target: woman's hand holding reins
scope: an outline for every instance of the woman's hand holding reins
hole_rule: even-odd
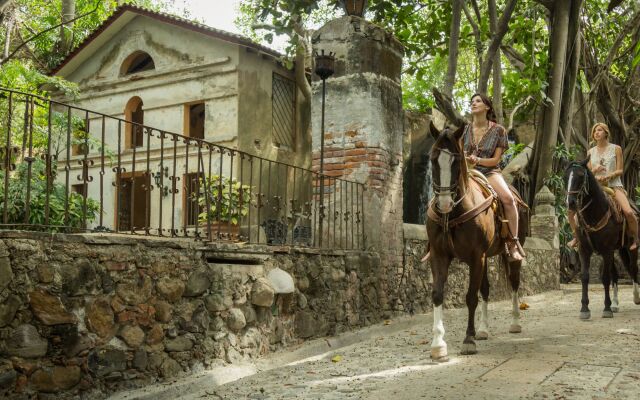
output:
[[[467,162],[473,165],[477,165],[478,163],[478,157],[474,155],[470,155],[466,157]]]

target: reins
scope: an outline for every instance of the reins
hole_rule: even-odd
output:
[[[443,228],[443,233],[446,235],[448,244],[455,256],[455,249],[452,236],[451,229],[468,221],[474,218],[489,208],[494,200],[494,196],[489,196],[481,203],[460,215],[450,220],[450,212],[444,213],[438,209],[436,198],[434,196],[427,210],[427,217],[438,225]],[[470,181],[469,174],[465,169],[459,176],[457,181],[448,186],[440,186],[434,183],[432,183],[435,196],[444,195],[449,195],[454,199],[459,195],[457,190],[460,185],[460,181],[463,180],[468,183]],[[469,184],[462,185],[462,194],[459,199],[455,200],[451,209],[453,210],[462,203],[470,191]],[[464,156],[460,153],[454,153],[446,149],[436,149],[439,151],[448,154],[455,159],[459,159]]]
[[[611,208],[609,204],[607,204],[607,209],[604,214],[595,225],[590,225],[585,218],[585,212],[593,203],[593,196],[590,196],[589,200],[583,207],[582,203],[585,195],[590,195],[590,188],[589,183],[590,177],[584,166],[578,164],[574,164],[573,167],[585,168],[585,178],[580,189],[578,190],[568,190],[566,195],[576,195],[578,202],[578,209],[576,212],[580,225],[585,231],[585,235],[590,246],[593,250],[594,247],[590,237],[590,233],[597,232],[603,229],[609,221],[611,217]]]

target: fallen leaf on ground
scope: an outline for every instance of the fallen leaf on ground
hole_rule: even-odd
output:
[[[385,320],[384,323],[384,325],[389,325],[391,324],[391,320]]]
[[[527,303],[523,302],[521,303],[520,304],[519,309],[522,310],[526,310],[530,307],[529,306]]]
[[[336,363],[341,361],[342,360],[342,356],[338,355],[337,355],[331,358],[331,360],[332,362]]]

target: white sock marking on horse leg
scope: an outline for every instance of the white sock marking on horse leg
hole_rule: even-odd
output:
[[[618,293],[618,285],[619,284],[615,283],[613,285],[613,291],[612,302],[611,306],[612,310],[617,310],[619,306]]]
[[[519,308],[519,300],[517,291],[513,291],[512,294],[512,325],[518,325],[520,324],[519,319],[520,315]]]
[[[443,321],[443,308],[441,304],[440,306],[434,307],[433,316],[434,317],[432,333],[433,333],[433,339],[431,344],[431,348],[441,348],[446,347],[446,343],[443,338],[445,333]]]
[[[634,282],[633,294],[634,296],[634,303],[636,304],[640,304],[640,290],[639,286],[637,282]]]
[[[488,302],[486,302],[482,299],[480,299],[480,305],[479,312],[480,310],[478,332],[484,332],[488,333]]]

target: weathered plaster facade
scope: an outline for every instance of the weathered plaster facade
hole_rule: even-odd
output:
[[[122,119],[128,119],[124,108],[133,97],[141,98],[145,125],[165,131],[189,136],[185,128],[189,104],[204,103],[204,140],[253,155],[303,168],[310,168],[310,132],[303,132],[309,113],[300,103],[301,94],[295,85],[293,72],[279,63],[276,53],[248,42],[236,43],[236,36],[175,18],[125,5],[86,42],[68,58],[57,71],[57,75],[78,84],[81,95],[74,101],[73,105]],[[143,146],[136,148],[136,162],[133,166],[133,151],[125,145],[125,131],[131,127],[112,119],[105,119],[105,147],[110,156],[104,177],[106,182],[115,181],[115,174],[111,169],[115,163],[115,155],[120,153],[122,165],[129,171],[143,171],[147,169],[147,137],[145,132]],[[293,129],[292,145],[281,145],[273,135],[274,116],[272,98],[274,75],[292,84],[295,108],[291,122]],[[176,159],[176,174],[184,180],[183,174],[198,171],[197,149],[192,143],[188,151],[182,140],[177,145],[175,158],[173,144],[165,139],[162,164],[173,172],[172,161]],[[122,66],[130,55],[141,50],[153,58],[154,69],[122,75]],[[213,156],[212,171],[238,177],[242,168],[247,177],[253,168],[247,163],[240,167],[238,154],[232,170],[230,157],[219,157],[217,153]],[[155,130],[149,144],[150,169],[153,173],[159,169],[161,140]],[[100,143],[102,132],[102,116],[88,113],[89,131],[96,142]],[[95,177],[99,176],[100,154],[98,145],[93,145],[88,158],[94,162],[88,173]],[[114,220],[115,191],[106,194],[105,203],[114,206],[105,208],[105,220]],[[84,155],[71,155],[70,176],[80,175],[82,166],[78,162]],[[182,194],[173,209],[174,217],[180,222],[184,214]],[[163,224],[167,225],[170,220],[171,197],[164,199]],[[99,187],[88,184],[88,196],[95,199],[99,198]],[[152,226],[159,219],[157,206],[151,212]],[[77,118],[85,119],[84,111],[73,112]],[[61,167],[66,159],[64,152],[59,158]]]
[[[321,135],[325,138],[325,175],[366,183],[364,220],[368,247],[383,253],[387,263],[398,265],[402,263],[402,189],[404,113],[402,109],[400,78],[404,48],[395,37],[378,26],[361,18],[345,16],[329,22],[314,33],[312,41],[315,51],[334,52],[336,59],[336,73],[326,81],[326,99],[325,132],[321,132],[322,83],[315,80],[312,108],[314,169],[319,170]]]

